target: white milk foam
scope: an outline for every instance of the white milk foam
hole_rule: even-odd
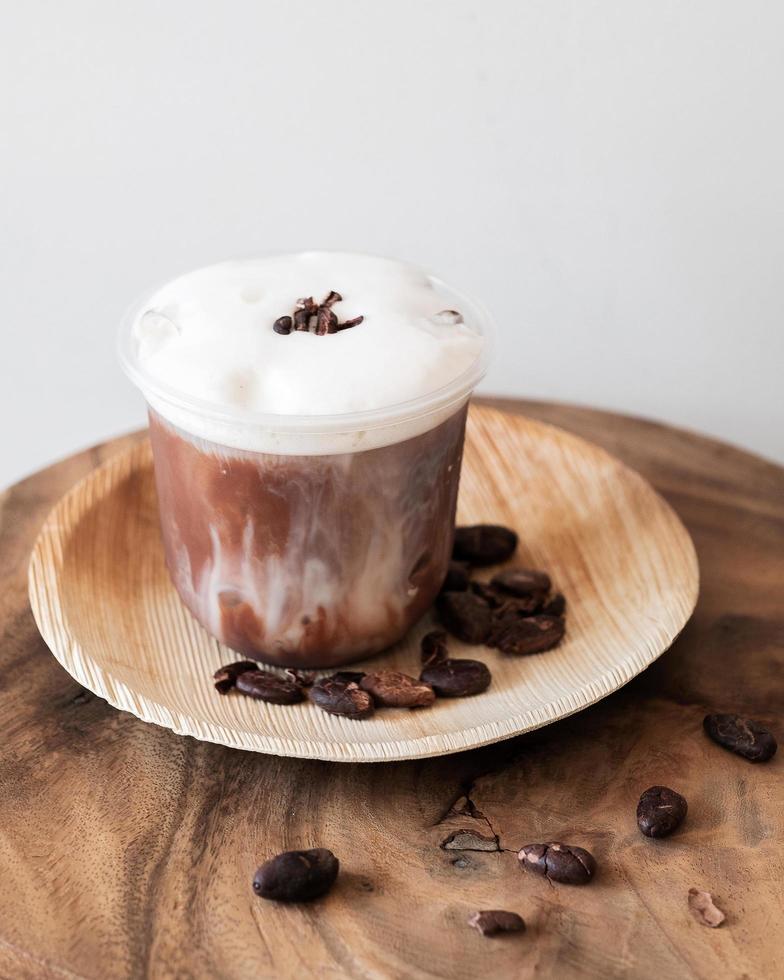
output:
[[[462,310],[466,323],[439,322],[438,312],[456,305],[420,269],[397,261],[365,255],[314,251],[292,255],[227,262],[193,271],[163,286],[139,307],[132,324],[136,378],[152,407],[177,427],[196,437],[240,450],[289,454],[333,454],[395,443],[436,426],[466,400],[481,370],[447,401],[437,398],[414,413],[395,410],[402,403],[435,393],[480,364],[485,340],[469,310]],[[319,303],[333,289],[345,298],[332,307],[340,322],[361,315],[366,319],[359,325],[325,337],[299,330],[283,336],[272,330],[275,319],[292,312],[299,297],[312,296]],[[325,420],[324,426],[303,425],[300,416],[334,416],[382,410],[382,415],[367,426],[356,420]],[[169,400],[155,389],[158,381],[183,398]],[[275,415],[277,419],[254,420],[257,413]],[[199,399],[203,408],[188,405],[189,397]]]

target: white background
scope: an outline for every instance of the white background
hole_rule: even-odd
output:
[[[0,328],[2,339],[0,486],[64,454],[143,422],[141,402],[114,364],[114,331],[124,307],[148,286],[196,265],[239,254],[322,246],[366,250],[413,259],[483,299],[500,319],[501,352],[483,390],[597,405],[699,429],[784,460],[783,336],[784,8],[779,2],[555,0],[133,0],[26,0],[5,5],[0,38]]]

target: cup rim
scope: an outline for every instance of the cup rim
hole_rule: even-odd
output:
[[[253,426],[266,430],[285,432],[328,432],[361,430],[395,424],[434,413],[466,399],[485,374],[493,352],[496,332],[495,320],[485,306],[421,267],[414,265],[446,299],[452,299],[468,323],[484,340],[480,353],[471,365],[446,384],[421,396],[374,409],[324,415],[255,412],[232,406],[222,406],[183,392],[171,385],[154,377],[140,363],[136,352],[133,331],[134,323],[151,296],[166,283],[147,291],[128,308],[121,321],[117,335],[117,352],[122,370],[151,403],[165,415],[165,406],[225,425]],[[246,259],[272,257],[280,253],[263,253]]]

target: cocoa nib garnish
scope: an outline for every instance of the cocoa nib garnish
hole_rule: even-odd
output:
[[[517,533],[506,527],[495,525],[475,525],[456,528],[453,549],[453,559],[466,561],[476,566],[492,565],[508,560],[515,551],[518,541]]]
[[[339,331],[356,326],[362,323],[364,319],[364,316],[360,315],[355,317],[338,324],[337,329]]]
[[[753,762],[766,762],[777,752],[777,743],[775,738],[769,731],[756,721],[734,714],[709,714],[704,719],[703,726],[707,735],[720,745]]]
[[[516,913],[503,910],[484,910],[473,913],[467,920],[468,924],[476,929],[484,936],[489,937],[507,933],[524,932],[526,927],[523,918]]]
[[[359,683],[366,675],[356,672],[337,672],[336,674],[321,679],[310,689],[310,699],[323,710],[329,713],[349,718],[361,719],[371,716],[374,710],[374,702],[371,695],[359,687]]]
[[[593,877],[596,870],[596,862],[592,855],[585,849],[575,846],[558,842],[548,842],[525,845],[518,853],[518,859],[522,868],[527,871],[560,883],[569,884],[587,884]]]
[[[448,658],[447,643],[447,634],[443,631],[433,631],[423,636],[421,643],[421,661],[423,666],[428,666],[433,664],[442,662]]]
[[[339,870],[339,861],[330,850],[322,848],[285,852],[267,861],[258,868],[253,879],[253,891],[262,898],[285,902],[304,902],[318,897],[328,892],[336,880]]]
[[[491,673],[484,663],[468,659],[447,659],[424,667],[420,675],[421,679],[431,686],[439,697],[458,697],[471,696],[482,692],[488,688],[491,682]]]
[[[258,669],[242,672],[236,679],[237,690],[251,697],[268,702],[278,704],[293,704],[304,700],[304,694],[301,686],[289,679],[281,677],[269,671]]]
[[[669,835],[678,827],[687,814],[688,806],[686,799],[680,794],[670,788],[661,786],[654,786],[645,791],[641,796],[636,811],[638,827],[645,836],[652,838],[661,838]]]
[[[316,335],[321,336],[334,333],[357,325],[363,321],[364,316],[358,316],[340,323],[332,307],[343,300],[342,294],[332,289],[318,305],[311,296],[298,299],[292,316],[281,316],[273,323],[273,329],[280,334],[289,334],[292,328],[297,331],[307,332],[313,329]]]
[[[316,324],[315,333],[318,335],[324,335],[337,332],[338,319],[335,313],[323,304],[318,310],[316,317]]]
[[[238,677],[243,673],[249,671],[255,671],[257,668],[257,663],[249,661],[237,661],[221,667],[214,673],[215,687],[220,694],[225,694],[235,686]]]
[[[496,647],[504,653],[512,655],[528,655],[546,651],[558,645],[565,634],[565,625],[562,618],[555,616],[539,615],[522,617],[512,612],[506,615],[501,615],[493,622],[487,642],[491,646]]]
[[[448,631],[459,639],[470,644],[481,644],[487,639],[491,626],[491,609],[487,602],[475,593],[467,592],[444,592],[438,598],[436,606],[441,621]]]
[[[377,705],[387,707],[417,708],[431,705],[435,700],[435,693],[430,685],[406,674],[392,669],[383,669],[366,675],[359,681],[361,689],[370,693]]]

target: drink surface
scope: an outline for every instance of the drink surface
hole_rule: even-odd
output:
[[[295,454],[336,453],[402,441],[439,424],[465,400],[484,369],[488,323],[479,308],[415,266],[389,259],[348,253],[306,252],[299,254],[221,263],[191,272],[163,286],[140,305],[131,318],[122,360],[157,412],[190,434],[239,449]],[[309,317],[301,312],[312,296],[314,306]],[[323,322],[315,310],[326,302]],[[290,317],[287,330],[274,327]]]

